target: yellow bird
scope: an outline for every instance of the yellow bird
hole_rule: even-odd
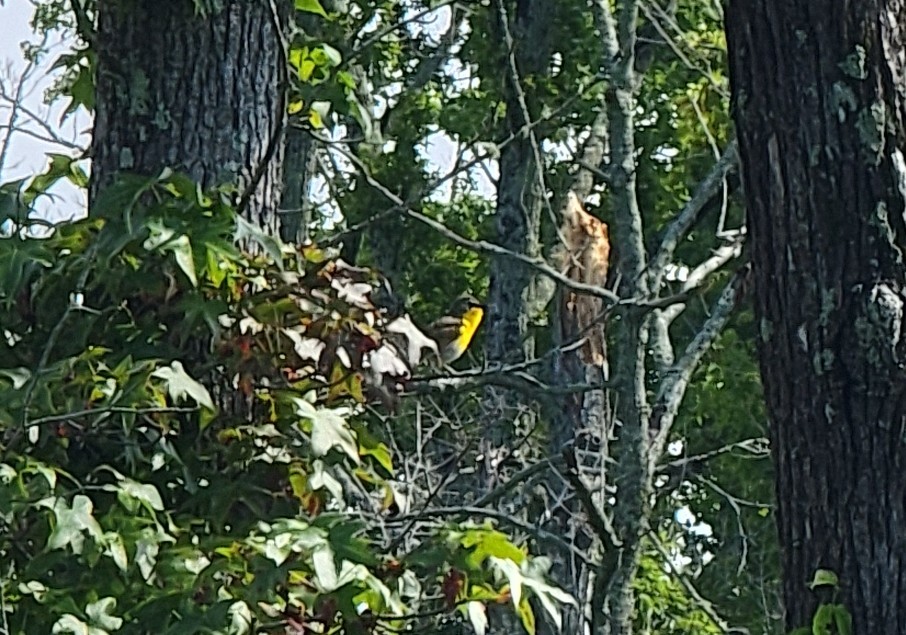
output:
[[[485,308],[479,301],[469,294],[462,294],[452,305],[447,314],[434,322],[429,329],[430,334],[437,344],[443,363],[448,365],[461,357],[468,348],[483,319]]]

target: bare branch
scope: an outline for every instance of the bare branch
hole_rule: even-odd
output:
[[[692,375],[703,356],[707,353],[727,322],[739,299],[740,292],[750,271],[748,266],[736,272],[717,299],[710,316],[688,346],[680,359],[664,375],[653,407],[649,429],[658,431],[649,451],[650,472],[654,472],[657,463],[664,450],[675,418]]]
[[[463,517],[471,515],[492,518],[521,530],[545,544],[552,543],[562,550],[589,564],[588,556],[558,535],[545,530],[534,524],[524,521],[502,511],[490,508],[473,506],[456,506],[458,507],[431,508],[415,514],[410,514],[391,519],[385,522],[406,522],[436,517]]]
[[[712,256],[708,258],[691,270],[681,286],[679,293],[688,295],[706,283],[715,272],[731,261],[741,256],[745,235],[740,233],[734,241],[715,250]],[[664,311],[664,317],[669,325],[685,308],[685,304],[677,302]]]
[[[353,154],[341,149],[337,149],[342,155],[356,165],[362,172],[366,182],[383,195],[392,203],[397,206],[408,216],[430,227],[453,242],[477,252],[507,257],[520,261],[568,288],[590,294],[615,304],[620,302],[619,296],[605,288],[574,281],[553,268],[541,258],[533,258],[510,250],[488,241],[468,239],[447,228],[444,224],[426,216],[412,209],[398,196],[372,177],[364,163]]]
[[[278,41],[279,57],[278,61],[279,83],[278,89],[279,93],[276,110],[275,125],[269,136],[268,141],[264,154],[252,173],[250,180],[238,198],[236,205],[237,210],[241,213],[246,209],[256,192],[270,165],[281,147],[287,121],[287,104],[289,85],[289,42],[284,27],[280,11],[275,0],[269,0],[271,26]]]
[[[467,6],[470,3],[466,0],[442,0],[422,10],[413,14],[407,18],[386,26],[386,27],[377,31],[373,35],[354,50],[344,61],[341,67],[350,65],[369,48],[391,33],[400,29],[411,23],[419,21],[428,14],[433,12],[443,7],[459,2]]]
[[[31,427],[54,422],[70,421],[76,419],[91,417],[95,417],[115,413],[143,415],[144,414],[177,413],[191,413],[199,411],[199,407],[123,407],[111,406],[109,407],[102,407],[42,417],[30,420],[27,425]]]
[[[739,449],[749,453],[755,458],[766,458],[770,456],[769,442],[767,438],[763,437],[754,437],[722,446],[713,450],[695,455],[683,457],[661,464],[661,469],[683,467],[689,464],[703,462],[720,455]]]
[[[6,99],[11,102],[11,111],[7,124],[9,131],[0,142],[0,173],[2,173],[5,166],[13,131],[19,128],[18,121],[23,102],[26,95],[26,88],[32,75],[38,69],[39,56],[35,54],[29,56],[25,67],[15,83],[15,89],[12,96]],[[43,50],[48,40],[49,35],[45,34],[43,40],[37,47]],[[1,78],[0,85],[6,94],[6,89]]]
[[[704,78],[724,97],[729,97],[727,88],[714,80],[713,74],[691,61],[681,50],[672,36],[662,27],[661,20],[667,21],[678,36],[682,38],[684,34],[671,16],[655,2],[641,4],[642,11],[658,33],[681,62],[688,68],[696,72]],[[652,7],[657,15],[652,14]]]
[[[496,0],[497,7],[507,53],[508,69],[510,79],[523,120],[523,126],[527,132],[536,168],[534,172],[537,178],[543,202],[550,219],[556,227],[559,223],[552,210],[549,199],[545,195],[548,191],[544,176],[544,165],[540,146],[534,128],[528,106],[525,93],[522,87],[520,74],[516,63],[515,52],[516,46],[509,27],[509,17],[503,0]]]
[[[527,372],[521,371],[503,371],[487,372],[461,377],[451,376],[415,378],[407,385],[416,393],[440,391],[468,391],[482,386],[489,385],[504,387],[524,392],[536,397],[573,394],[603,389],[613,384],[606,382],[591,384],[578,383],[566,385],[551,385],[543,382]]]
[[[706,205],[717,192],[722,185],[727,175],[738,164],[737,143],[735,139],[727,145],[719,159],[708,174],[699,184],[694,194],[666,230],[656,253],[649,265],[649,269],[652,279],[651,288],[656,291],[662,283],[666,267],[671,261],[679,242],[695,222]]]

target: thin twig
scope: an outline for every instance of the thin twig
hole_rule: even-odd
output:
[[[12,136],[12,132],[17,128],[18,120],[25,94],[25,88],[32,74],[38,68],[39,55],[35,54],[30,57],[17,82],[14,96],[11,98],[7,98],[11,104],[11,109],[10,116],[7,122],[10,130],[3,138],[0,142],[0,175],[4,170]],[[44,38],[38,46],[39,49],[44,49],[49,37],[49,33],[45,33]],[[0,80],[0,85],[2,85],[2,80]]]
[[[384,28],[379,30],[349,54],[339,68],[349,66],[369,48],[391,33],[398,30],[411,23],[419,20],[426,15],[443,7],[459,2],[467,6],[470,3],[466,0],[442,0],[404,19],[389,25]]]
[[[648,534],[652,544],[661,556],[663,561],[668,567],[675,577],[686,590],[689,595],[695,602],[698,608],[702,610],[723,633],[748,633],[747,629],[730,628],[725,620],[719,616],[714,608],[713,603],[705,599],[698,591],[686,575],[685,575],[677,568],[673,558],[667,551],[654,531],[650,531]]]
[[[30,420],[27,425],[29,427],[37,426],[48,423],[77,419],[85,417],[96,416],[114,413],[133,414],[139,415],[165,413],[189,413],[198,412],[199,407],[148,407],[142,408],[119,406],[111,406],[109,407],[102,407],[46,416]]]
[[[388,523],[407,523],[407,527],[412,527],[408,523],[435,517],[452,517],[481,516],[498,520],[523,531],[546,544],[554,543],[561,551],[571,554],[587,564],[591,564],[587,556],[561,537],[538,526],[496,509],[471,505],[453,507],[433,508],[387,520]]]

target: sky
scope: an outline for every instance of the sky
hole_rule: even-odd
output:
[[[86,112],[78,112],[64,120],[62,116],[67,104],[64,98],[48,106],[44,101],[45,90],[52,84],[54,76],[49,69],[57,57],[69,48],[58,34],[48,40],[50,51],[41,60],[24,85],[22,104],[61,137],[67,141],[85,147],[89,141],[90,117]],[[40,139],[20,130],[10,133],[11,103],[0,96],[0,153],[6,143],[8,148],[0,166],[0,184],[42,172],[48,164],[47,152],[78,156],[78,150]],[[34,34],[30,25],[33,7],[29,0],[4,0],[0,5],[0,86],[8,96],[15,93],[19,79],[28,66],[20,47],[23,42],[37,43],[41,40]],[[83,214],[85,207],[85,194],[67,182],[60,182],[52,190],[53,198],[40,199],[36,206],[39,215],[48,220],[56,221]],[[47,132],[27,114],[20,112],[16,124],[37,135],[47,137]]]

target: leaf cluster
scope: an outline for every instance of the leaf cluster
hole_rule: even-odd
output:
[[[369,634],[447,618],[479,620],[485,603],[512,599],[527,628],[534,630],[531,597],[551,616],[568,596],[545,582],[543,565],[489,524],[426,524],[416,550],[400,554],[389,548],[387,523],[397,507],[395,457],[363,415],[365,404],[396,388],[421,352],[406,344],[376,300],[385,282],[369,269],[351,267],[318,247],[292,248],[264,235],[236,215],[227,189],[203,192],[188,178],[167,170],[154,178],[125,176],[98,197],[90,218],[48,227],[8,216],[0,246],[0,547],[3,600],[11,633],[224,633],[283,632],[286,627]],[[27,194],[27,184],[7,184],[4,191],[18,199]],[[464,583],[450,595],[451,575]],[[70,174],[69,167],[56,165],[54,174]]]

